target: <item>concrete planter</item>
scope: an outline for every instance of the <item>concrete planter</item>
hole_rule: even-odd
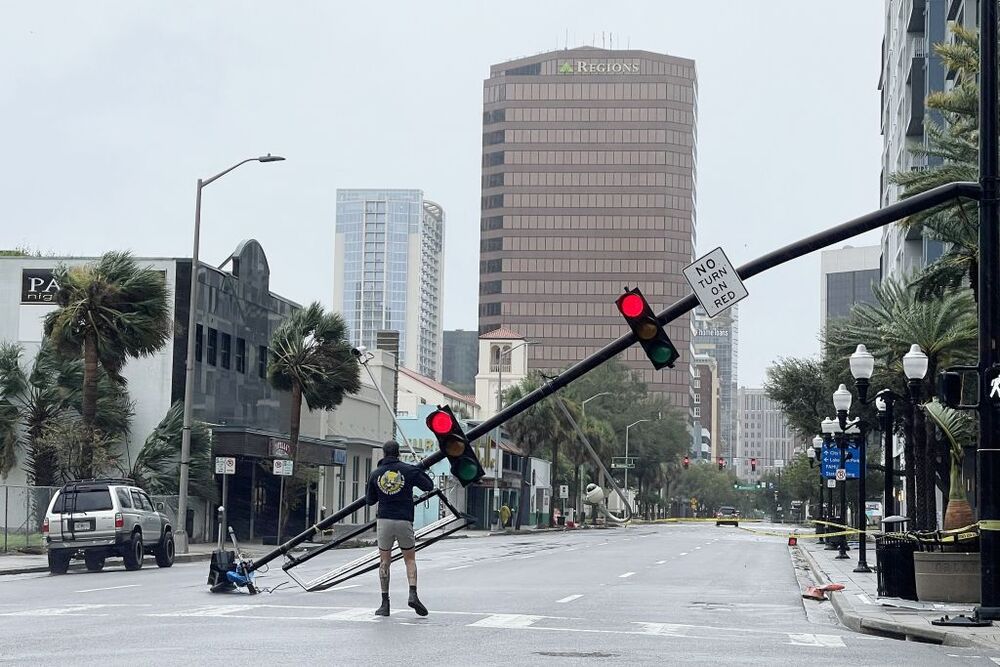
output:
[[[968,603],[978,603],[980,599],[981,578],[979,553],[947,552],[915,552],[913,555],[917,597],[921,601]]]

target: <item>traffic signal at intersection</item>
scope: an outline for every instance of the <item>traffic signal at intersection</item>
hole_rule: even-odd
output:
[[[724,468],[725,462],[723,458],[722,457],[718,457],[717,461],[718,469],[721,470]]]
[[[674,364],[679,357],[679,352],[673,344],[643,295],[638,288],[626,288],[624,293],[616,301],[616,305],[621,313],[636,336],[655,369],[659,370],[665,367],[673,368]]]
[[[459,481],[462,486],[466,487],[482,478],[485,473],[474,450],[470,445],[456,417],[448,406],[438,406],[437,410],[428,415],[426,422],[427,426],[437,438],[440,450],[446,455],[450,463],[452,475]]]
[[[751,458],[750,461],[751,471],[754,472],[756,471],[757,462],[756,458]]]
[[[684,469],[689,469],[690,459],[688,456],[684,456],[682,464]]]

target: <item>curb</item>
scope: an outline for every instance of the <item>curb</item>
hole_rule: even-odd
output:
[[[997,649],[995,644],[934,627],[922,628],[876,618],[869,618],[854,611],[851,605],[845,599],[847,593],[843,591],[832,591],[827,593],[839,621],[848,629],[858,633],[881,636],[899,640],[927,642],[947,646],[969,648],[982,648]],[[829,578],[821,569],[809,550],[799,547],[794,547],[804,554],[814,578],[820,585],[830,582]]]
[[[42,565],[40,566],[31,566],[16,568],[0,569],[0,576],[24,574],[45,573],[49,571],[48,565]],[[211,553],[199,553],[195,554],[179,554],[175,555],[174,563],[184,563],[206,561],[211,558]],[[78,570],[82,572],[85,571],[82,563],[75,563],[70,566],[71,571]]]

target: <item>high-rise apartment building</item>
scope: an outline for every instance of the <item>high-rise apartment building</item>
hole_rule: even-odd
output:
[[[537,343],[529,348],[529,367],[555,373],[593,352],[628,330],[614,304],[624,285],[639,286],[657,311],[690,293],[680,270],[692,261],[695,238],[695,193],[697,85],[693,60],[635,50],[609,50],[585,47],[545,53],[495,65],[484,83],[479,330],[484,333],[504,326]],[[668,326],[668,334],[683,354],[673,370],[654,371],[638,345],[621,355],[652,391],[664,394],[685,415],[690,404],[690,317],[683,317]]]
[[[348,189],[337,191],[336,226],[334,264],[334,305],[348,320],[353,344],[375,349],[377,332],[381,330],[399,331],[399,364],[433,379],[440,379],[442,364],[442,305],[444,212],[441,206],[424,198],[421,190]]]
[[[882,255],[882,246],[853,247],[846,246],[839,249],[825,250],[821,251],[821,278],[820,301],[821,330],[825,330],[828,320],[848,316],[856,303],[875,303],[873,288],[881,282],[880,262]]]
[[[736,449],[738,418],[737,412],[738,364],[738,306],[733,307],[713,318],[709,318],[704,310],[699,305],[694,312],[694,335],[692,347],[697,355],[705,355],[715,360],[719,386],[718,421],[716,432],[712,433],[712,446],[713,456],[720,456],[728,460],[736,455]]]
[[[442,383],[464,394],[475,394],[475,377],[478,371],[479,335],[477,331],[459,330],[444,331],[443,340],[443,356]]]
[[[720,419],[721,388],[719,379],[718,364],[714,358],[701,354],[693,356],[694,393],[693,420],[693,443],[692,453],[695,458],[714,460],[718,455],[718,438]]]
[[[886,206],[899,200],[902,189],[890,182],[891,174],[923,169],[941,162],[939,157],[916,154],[912,150],[929,146],[924,121],[941,123],[940,115],[926,107],[926,96],[931,93],[951,89],[956,72],[948,72],[932,46],[952,40],[948,25],[954,23],[970,28],[976,28],[978,3],[967,0],[885,0],[885,21],[879,89],[881,93],[881,125],[883,145],[880,205]],[[882,276],[906,276],[939,258],[944,248],[940,241],[925,237],[918,231],[906,232],[896,225],[888,225],[882,232]]]
[[[740,387],[738,392],[739,422],[738,452],[735,462],[735,472],[740,479],[758,480],[763,472],[774,472],[790,463],[795,451],[797,441],[794,432],[788,423],[780,404],[768,397],[764,389]],[[750,461],[753,457],[757,460],[756,471],[752,471]]]

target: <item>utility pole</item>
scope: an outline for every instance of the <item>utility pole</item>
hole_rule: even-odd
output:
[[[980,5],[980,41],[979,170],[981,197],[979,208],[979,269],[978,284],[979,314],[979,439],[977,444],[978,504],[980,520],[981,568],[981,604],[977,611],[982,620],[1000,620],[1000,438],[997,405],[991,397],[991,381],[997,374],[998,352],[1000,348],[1000,329],[994,324],[1000,313],[1000,259],[997,255],[1000,232],[998,228],[998,123],[997,50],[998,28],[997,0],[981,0]]]

